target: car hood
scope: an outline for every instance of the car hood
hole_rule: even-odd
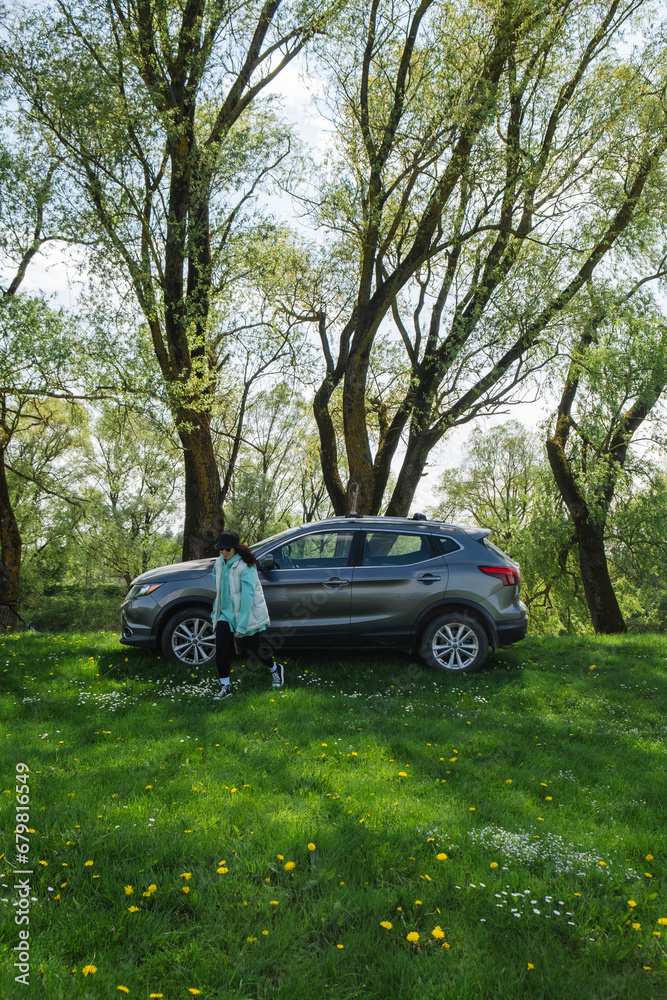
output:
[[[210,574],[215,558],[209,558],[184,562],[151,569],[132,580],[132,585],[156,582],[167,582],[197,578]]]

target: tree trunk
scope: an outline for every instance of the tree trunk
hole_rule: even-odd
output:
[[[564,451],[564,443],[567,438],[569,409],[579,381],[571,378],[566,386],[554,436],[547,440],[547,453],[556,484],[574,524],[579,551],[579,559],[583,585],[594,630],[599,634],[613,634],[626,632],[627,628],[610,579],[604,544],[604,531],[608,504],[604,509],[603,517],[594,519]]]
[[[221,503],[221,484],[213,448],[207,414],[190,415],[185,429],[179,429],[179,436],[184,450],[185,493],[185,518],[182,557],[184,561],[209,557],[217,554],[213,548],[219,532],[225,524]]]
[[[626,632],[627,628],[615,594],[609,574],[602,527],[594,523],[589,515],[574,522],[579,550],[579,560],[583,584],[587,602],[595,632],[599,634],[613,634]]]
[[[21,565],[21,538],[18,524],[11,503],[6,476],[4,449],[0,449],[0,549],[1,553],[0,576],[0,628],[14,628],[17,623]]]

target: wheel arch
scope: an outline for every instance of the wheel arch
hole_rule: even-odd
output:
[[[175,614],[182,610],[186,610],[192,611],[203,610],[210,615],[213,607],[213,602],[201,597],[192,598],[184,597],[172,602],[162,610],[155,624],[154,641],[157,648],[161,649],[162,638],[166,625]]]
[[[485,630],[489,641],[489,645],[495,653],[498,648],[498,632],[495,623],[489,614],[483,608],[471,601],[464,599],[453,599],[449,601],[441,601],[425,610],[417,620],[414,627],[411,645],[414,648],[418,648],[421,641],[421,637],[428,624],[443,613],[458,612],[465,614],[478,620]]]

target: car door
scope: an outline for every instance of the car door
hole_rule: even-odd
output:
[[[273,568],[259,572],[271,621],[271,631],[278,630],[287,645],[315,646],[346,645],[349,640],[352,569],[351,562],[352,544],[355,531],[334,529],[310,531],[285,540],[274,548],[262,553],[262,562],[269,556],[273,558]]]
[[[436,542],[427,534],[416,531],[403,531],[376,529],[365,531],[358,562],[353,575],[351,609],[351,645],[393,644],[404,645],[409,642],[415,621],[423,610],[440,598],[447,586],[448,572],[447,564]]]

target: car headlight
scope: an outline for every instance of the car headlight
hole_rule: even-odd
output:
[[[135,585],[131,587],[126,599],[129,600],[149,595],[159,588],[163,584],[159,583],[150,583],[152,584]]]

